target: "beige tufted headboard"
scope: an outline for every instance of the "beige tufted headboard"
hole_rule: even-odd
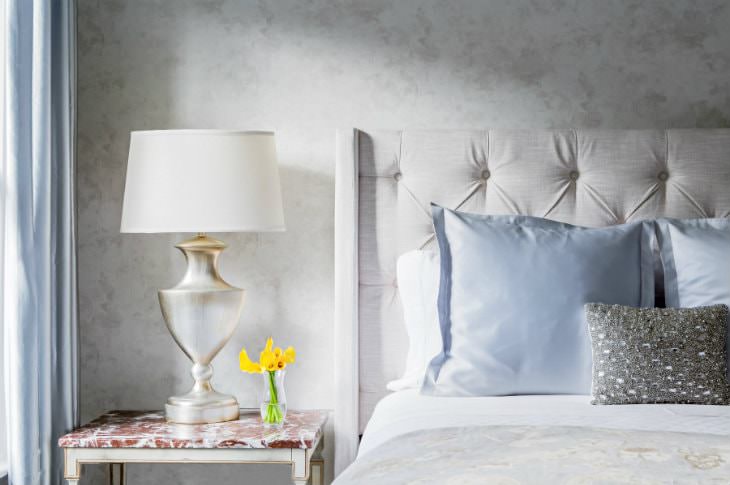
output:
[[[723,217],[730,215],[730,130],[563,130],[541,131],[499,130],[429,131],[363,131],[351,129],[338,131],[336,177],[336,331],[337,354],[335,427],[337,472],[355,457],[358,437],[378,400],[386,394],[385,382],[398,377],[403,368],[407,342],[396,284],[396,259],[402,252],[434,244],[428,205],[432,202],[473,212],[499,214],[527,214],[585,226],[602,226],[661,216],[684,218]]]

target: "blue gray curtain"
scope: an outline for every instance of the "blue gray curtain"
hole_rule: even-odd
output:
[[[2,312],[4,332],[4,377],[8,450],[9,480],[12,485],[62,484],[62,456],[56,445],[57,437],[77,423],[77,315],[74,174],[75,86],[75,5],[73,0],[6,0],[5,151],[2,170]]]

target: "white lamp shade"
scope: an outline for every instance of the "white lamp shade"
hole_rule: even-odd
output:
[[[180,232],[263,232],[284,230],[284,222],[274,136],[272,132],[253,132],[209,130],[132,131],[130,146],[120,232],[133,233]]]

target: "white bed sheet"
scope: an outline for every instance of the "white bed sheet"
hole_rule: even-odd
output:
[[[448,427],[494,425],[575,426],[620,429],[704,433],[730,436],[730,406],[674,405],[628,405],[598,406],[590,404],[590,396],[560,395],[541,395],[486,397],[437,397],[420,395],[416,389],[395,392],[379,402],[364,432],[358,453],[358,457],[397,436],[418,430]]]

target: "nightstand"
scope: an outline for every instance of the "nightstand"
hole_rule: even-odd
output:
[[[125,465],[129,463],[208,463],[231,464],[260,463],[292,464],[292,482],[297,485],[324,485],[323,459],[312,459],[322,442],[324,424],[327,419],[327,412],[322,410],[289,411],[283,427],[277,429],[263,427],[258,410],[242,410],[239,420],[212,424],[190,425],[165,422],[163,411],[111,411],[60,438],[58,445],[64,449],[65,461],[64,477],[70,485],[79,484],[83,464],[109,464],[111,485],[124,485]]]

